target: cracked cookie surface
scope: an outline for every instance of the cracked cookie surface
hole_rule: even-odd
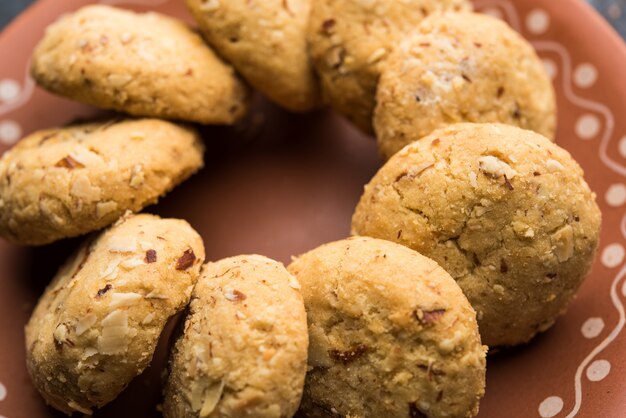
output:
[[[503,124],[458,124],[439,130],[399,151],[380,170],[366,187],[353,216],[352,233],[391,240],[407,246],[435,260],[454,277],[476,310],[483,343],[491,346],[508,346],[527,342],[538,333],[549,328],[564,310],[590,269],[598,245],[601,217],[595,198],[584,179],[582,170],[569,153],[539,134]]]
[[[378,417],[473,417],[478,411],[478,403],[484,392],[485,380],[485,348],[481,344],[475,312],[454,280],[435,262],[406,247],[387,241],[366,237],[355,237],[321,246],[297,258],[287,269],[299,279],[306,307],[309,327],[309,368],[299,417],[346,417],[355,418]]]
[[[387,60],[378,85],[374,122],[379,150],[387,159],[406,145],[447,125],[464,122],[500,122],[531,130],[553,139],[556,125],[556,109],[554,88],[541,61],[531,45],[504,22],[491,16],[469,13],[439,13],[430,16],[421,22],[416,32],[405,38]]]
[[[175,342],[170,361],[170,373],[166,384],[163,410],[165,418],[192,417],[240,417],[277,418],[293,416],[300,402],[306,369],[308,340],[306,315],[298,281],[279,263],[259,255],[244,255],[225,259],[205,265],[193,295],[182,333]]]
[[[36,132],[23,139],[0,159],[0,235],[15,243],[39,245],[97,230],[112,223],[128,210],[137,211],[150,204],[202,167],[203,146],[195,130],[155,119],[140,119],[85,124]]]
[[[220,55],[224,57],[257,89],[277,104],[291,111],[304,112],[312,110],[322,104],[319,84],[308,55],[306,36],[311,5],[311,0],[221,0],[187,0],[187,5],[198,22],[203,33],[210,44]]]
[[[68,414],[75,412],[87,413],[111,401],[149,364],[162,331],[169,318],[184,308],[188,303],[204,257],[204,246],[201,238],[184,220],[162,219],[152,215],[141,214],[125,216],[113,226],[82,246],[59,271],[40,299],[25,329],[28,371],[35,385],[49,405]]]
[[[236,75],[232,67],[222,62],[197,33],[181,22],[154,12],[140,14],[104,5],[90,5],[63,17],[48,27],[44,36],[34,51],[31,72],[37,83],[50,91],[101,108],[112,109],[133,115],[182,120],[207,124],[232,124],[247,112],[249,91]]]
[[[373,133],[372,122],[378,78],[388,55],[406,34],[414,30],[419,22],[433,12],[445,10],[471,10],[471,4],[465,0],[366,0],[362,1],[348,0],[315,0],[312,4],[308,36],[312,61],[320,77],[323,93],[329,100],[334,109],[345,116],[363,131]]]

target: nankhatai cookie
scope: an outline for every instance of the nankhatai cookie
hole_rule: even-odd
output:
[[[598,244],[601,216],[595,197],[583,177],[583,170],[566,151],[537,133],[502,124],[458,124],[439,130],[399,151],[380,170],[365,188],[352,220],[353,233],[396,241],[434,259],[456,279],[476,311],[483,342],[490,346],[509,346],[527,342],[538,333],[547,330],[565,309],[590,269]]]
[[[137,211],[152,203],[203,166],[203,146],[195,130],[156,119],[143,119],[90,123],[35,132],[22,140],[0,158],[0,235],[11,242],[36,245],[49,243],[59,239],[84,234],[111,224],[128,210]]]
[[[168,319],[187,306],[205,254],[202,239],[185,221],[142,214],[122,218],[119,222],[83,246],[60,270],[39,301],[25,330],[26,334],[27,366],[33,382],[48,404],[68,414],[75,412],[91,414],[92,409],[100,407],[114,399],[150,362],[160,335]]]
[[[204,266],[198,283],[194,291],[182,333],[173,347],[162,412],[166,418],[199,417],[292,417],[298,407],[306,374],[308,340],[306,315],[298,281],[279,263],[259,255],[246,255],[226,259]]]
[[[320,105],[321,99],[319,84],[308,55],[306,36],[311,5],[311,0],[227,0],[187,0],[187,4],[211,46],[235,67],[249,83],[277,104],[291,111],[300,112],[310,111]]]
[[[500,122],[535,131],[550,139],[554,138],[556,118],[554,89],[543,65],[532,46],[504,22],[491,16],[469,13],[441,13],[432,15],[421,22],[416,32],[405,38],[387,60],[378,85],[374,124],[379,148],[382,155],[388,158],[406,145],[429,134],[434,130],[453,123],[466,122]]]
[[[323,92],[334,109],[349,119],[365,132],[373,133],[372,122],[378,78],[388,56],[396,46],[407,34],[414,30],[421,20],[434,12],[446,10],[470,10],[472,5],[466,0],[332,0],[317,0],[312,2],[310,23],[308,33],[311,57],[320,77]]]
[[[360,418],[371,417],[471,417],[476,415],[485,385],[485,348],[481,344],[475,312],[457,284],[437,263],[406,247],[387,241],[364,237],[357,237],[324,245],[297,258],[288,268],[300,282],[307,312],[310,339],[309,364],[301,409],[302,416],[323,416]]]
[[[65,16],[47,28],[45,35],[34,51],[31,72],[38,84],[50,91],[101,108],[112,109],[133,115],[183,120],[207,124],[230,124],[241,118],[247,110],[249,93],[230,66],[222,62],[203,41],[201,37],[181,22],[166,16],[151,12],[142,14],[102,5],[90,5]]]

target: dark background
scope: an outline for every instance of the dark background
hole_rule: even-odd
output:
[[[35,1],[31,0],[0,0],[0,28],[5,26],[9,22],[22,10]]]
[[[610,23],[621,33],[622,37],[626,38],[626,0],[587,0],[601,13],[605,16]],[[4,27],[10,21],[22,10],[30,4],[34,2],[33,0],[0,0],[0,28]]]

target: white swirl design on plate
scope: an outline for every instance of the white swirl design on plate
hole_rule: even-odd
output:
[[[602,135],[599,150],[599,155],[602,162],[610,169],[620,175],[626,177],[626,167],[611,159],[608,155],[607,149],[614,132],[615,126],[615,120],[613,114],[607,106],[593,101],[581,98],[574,93],[572,86],[573,82],[572,77],[572,61],[568,52],[565,47],[555,42],[547,41],[538,41],[532,43],[538,51],[548,51],[558,54],[563,63],[561,67],[563,75],[563,90],[566,97],[573,104],[581,108],[592,111],[603,116],[604,120],[604,131]]]
[[[566,418],[572,418],[577,415],[582,405],[582,376],[584,371],[597,355],[603,351],[606,347],[614,341],[623,329],[626,322],[626,315],[625,310],[617,291],[619,282],[623,279],[626,274],[626,264],[624,264],[614,279],[611,286],[610,293],[611,300],[619,315],[618,323],[608,336],[589,353],[578,367],[575,376],[575,404]],[[621,224],[622,235],[626,238],[626,217],[623,217]]]

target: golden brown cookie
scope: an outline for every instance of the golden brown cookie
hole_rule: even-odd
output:
[[[286,271],[282,264],[259,255],[246,255],[224,259],[205,266],[194,292],[182,334],[174,346],[170,363],[170,373],[166,384],[163,410],[165,418],[200,417],[259,417],[276,418],[293,416],[300,402],[306,369],[308,340],[306,315],[298,281]]]
[[[79,412],[90,414],[92,409],[100,407],[114,399],[150,362],[160,335],[168,319],[186,306],[198,277],[204,254],[202,239],[184,220],[162,219],[155,216],[142,214],[126,217],[85,245],[62,267],[39,301],[25,330],[28,370],[36,387],[51,406],[68,414]]]
[[[434,259],[454,277],[476,310],[483,343],[492,346],[509,346],[527,342],[539,332],[547,330],[565,309],[590,269],[598,245],[601,217],[595,198],[584,179],[582,170],[569,153],[539,134],[503,124],[458,124],[441,129],[399,151],[380,170],[366,187],[354,214],[352,222],[353,233],[396,241]]]
[[[388,55],[407,34],[414,30],[422,19],[434,12],[445,10],[470,10],[472,5],[466,0],[317,0],[312,3],[311,15],[308,36],[312,60],[320,76],[323,91],[334,109],[349,119],[365,132],[373,133],[372,118],[375,105],[375,94],[379,76]]]
[[[102,108],[116,110],[134,115],[191,121],[206,124],[230,124],[241,118],[247,110],[249,93],[246,86],[237,78],[232,68],[221,61],[204,43],[201,37],[181,22],[153,12],[141,14],[101,5],[90,5],[63,17],[48,28],[45,35],[36,48],[33,56],[32,75],[38,83],[49,91]]]
[[[156,119],[140,119],[84,124],[35,132],[22,140],[0,158],[0,235],[12,242],[36,245],[49,243],[59,239],[84,234],[111,224],[128,210],[137,211],[150,204],[203,166],[203,146],[195,130]]]
[[[454,280],[436,263],[412,250],[391,242],[365,237],[357,237],[321,246],[297,258],[288,268],[300,282],[307,312],[310,342],[309,364],[300,416],[357,418],[378,417],[471,417],[477,414],[479,401],[485,390],[485,348],[481,344],[475,312]]]
[[[304,112],[312,110],[321,103],[319,84],[308,56],[306,35],[311,5],[311,0],[187,0],[187,4],[198,23],[207,40],[216,51],[234,65],[237,70],[257,89],[277,104],[291,111]]]
[[[378,85],[374,123],[379,149],[384,157],[389,158],[404,146],[429,134],[434,130],[450,124],[464,122],[500,122],[535,131],[553,140],[556,126],[555,92],[541,61],[530,44],[504,22],[491,16],[471,13],[437,13],[423,20],[415,33],[405,39],[387,60]]]

